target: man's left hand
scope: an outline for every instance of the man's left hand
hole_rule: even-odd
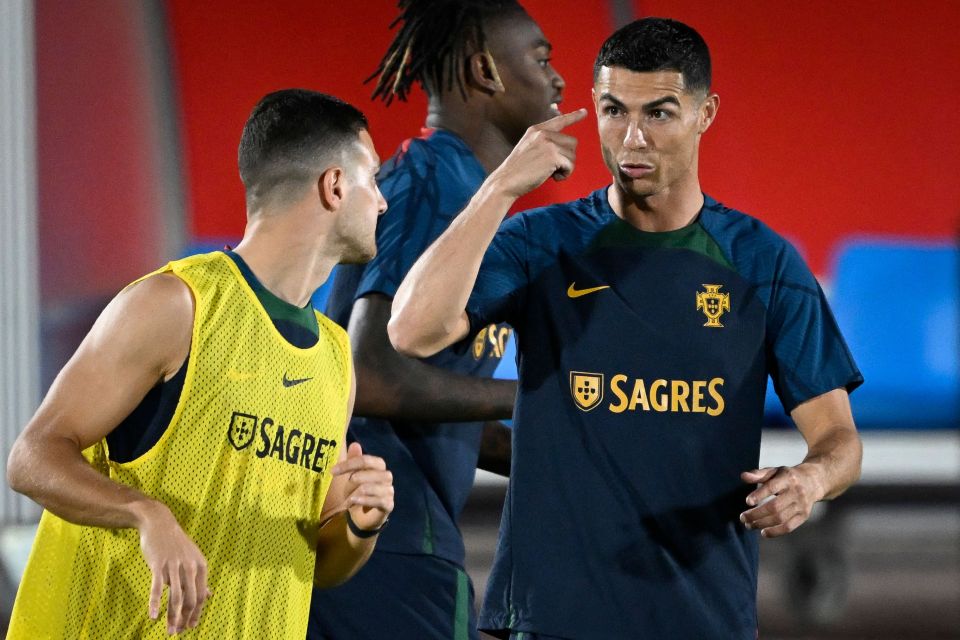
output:
[[[759,529],[762,536],[766,538],[778,537],[793,531],[809,518],[814,503],[824,496],[819,476],[813,465],[804,463],[793,467],[762,468],[742,473],[740,478],[746,483],[760,485],[746,497],[746,502],[751,508],[740,514],[740,520],[747,529]]]
[[[394,508],[394,492],[392,473],[387,469],[384,459],[377,456],[364,454],[359,443],[355,442],[349,445],[346,458],[333,467],[332,472],[333,476],[345,476],[349,482],[347,504],[350,510],[350,515],[357,527],[368,530],[376,529],[383,525]]]

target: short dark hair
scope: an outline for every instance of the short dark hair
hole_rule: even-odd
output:
[[[381,98],[388,105],[396,98],[405,101],[412,85],[418,81],[427,93],[450,90],[456,84],[465,98],[466,94],[464,78],[465,60],[470,54],[484,49],[486,37],[484,28],[494,20],[513,17],[519,13],[526,15],[525,9],[515,0],[399,0],[400,15],[390,24],[390,28],[403,23],[375,71],[366,81],[378,78],[372,98]]]
[[[711,65],[709,49],[699,33],[687,25],[675,20],[664,18],[651,17],[637,20],[619,29],[603,43],[594,64],[594,81],[602,67],[622,67],[635,72],[678,71],[682,74],[688,92],[708,92],[711,85]]]
[[[311,177],[324,161],[328,161],[331,153],[336,152],[357,141],[360,131],[368,129],[367,119],[358,109],[336,97],[304,89],[285,89],[268,94],[262,98],[253,109],[244,127],[238,150],[239,173],[249,196],[263,197],[299,184]]]

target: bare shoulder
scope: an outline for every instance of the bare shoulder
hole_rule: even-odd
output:
[[[192,332],[193,301],[188,285],[175,276],[164,273],[150,276],[124,289],[106,307],[79,347],[58,375],[37,413],[24,430],[25,434],[54,434],[74,440],[83,449],[108,434],[140,403],[148,391],[161,380],[168,379],[180,369],[189,354]]]
[[[160,273],[148,277],[125,288],[107,306],[88,337],[95,344],[109,342],[113,350],[137,355],[143,360],[156,363],[165,376],[171,375],[177,371],[189,353],[194,319],[194,302],[192,293],[188,285],[178,277],[169,273]]]
[[[188,285],[180,278],[172,273],[158,273],[145,278],[127,287],[117,297],[118,301],[122,296],[137,306],[153,307],[150,311],[162,313],[165,308],[170,314],[177,315],[186,314],[192,320],[194,302],[192,292]]]

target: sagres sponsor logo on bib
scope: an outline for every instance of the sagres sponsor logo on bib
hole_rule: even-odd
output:
[[[570,384],[571,394],[576,405],[580,409],[584,411],[589,411],[600,405],[603,398],[604,380],[603,374],[597,373],[570,371]]]
[[[336,441],[326,439],[302,429],[279,423],[273,418],[234,411],[229,420],[228,439],[231,445],[239,451],[247,450],[256,439],[257,445],[252,450],[256,458],[262,459],[270,457],[292,465],[297,465],[322,474],[333,458],[337,445]]]

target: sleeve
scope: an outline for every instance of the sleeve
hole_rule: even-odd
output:
[[[441,210],[440,195],[434,180],[428,179],[433,169],[428,162],[415,162],[411,160],[404,163],[383,180],[380,187],[388,203],[387,212],[380,218],[376,233],[377,255],[364,268],[353,299],[359,298],[370,293],[380,293],[393,299],[401,282],[416,260],[445,229],[459,210],[447,211]]]
[[[817,281],[795,249],[786,242],[776,262],[767,321],[767,346],[770,372],[776,392],[788,414],[800,403],[837,388],[844,388],[850,393],[864,381],[843,338],[823,292]]]
[[[525,216],[517,215],[503,223],[485,253],[474,288],[468,301],[466,310],[470,321],[470,336],[474,335],[482,328],[490,324],[505,322],[516,328],[519,327],[523,296],[528,284],[528,274],[526,224]]]

